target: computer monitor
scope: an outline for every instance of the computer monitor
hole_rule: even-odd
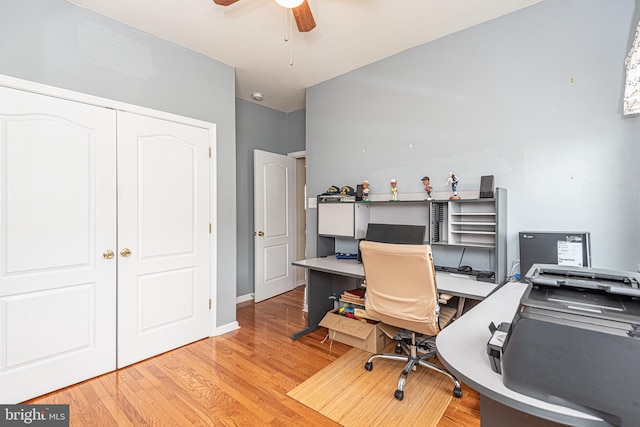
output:
[[[387,224],[369,223],[368,226],[365,240],[384,243],[403,244],[424,244],[425,239],[426,226],[422,225]]]
[[[367,229],[365,240],[383,243],[402,244],[412,244],[417,245],[424,244],[425,240],[426,226],[422,225],[387,224],[369,223]],[[361,253],[358,244],[358,249],[357,260],[362,262]]]
[[[591,267],[590,238],[590,232],[554,232],[528,231],[519,233],[520,265],[521,280],[524,281],[526,274],[534,263]]]

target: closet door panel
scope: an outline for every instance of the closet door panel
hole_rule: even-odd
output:
[[[118,112],[118,181],[119,185],[118,220],[118,239],[120,251],[127,249],[131,254],[119,255],[118,288],[118,366],[122,367],[208,336],[209,272],[209,130],[124,112]]]
[[[149,260],[155,257],[161,257],[193,254],[195,247],[195,234],[196,230],[195,217],[196,202],[195,198],[194,164],[197,154],[197,147],[185,141],[172,137],[156,135],[139,139],[139,208],[140,260]]]
[[[90,257],[93,236],[89,227],[93,209],[91,198],[95,196],[89,188],[95,172],[91,159],[94,149],[90,130],[54,116],[39,114],[28,114],[18,118],[6,120],[6,176],[10,185],[6,197],[8,234],[7,239],[7,273],[14,273],[46,268],[59,268],[86,267],[94,260]],[[52,251],[56,247],[74,248],[74,250]]]
[[[115,249],[116,196],[115,151],[115,111],[12,89],[0,87],[0,350],[0,403],[19,402],[115,369],[116,259],[105,259],[102,252]]]

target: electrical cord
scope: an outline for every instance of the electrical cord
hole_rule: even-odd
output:
[[[458,267],[459,269],[462,264],[462,262],[465,252],[466,248],[463,248],[460,259],[458,265]]]
[[[515,277],[514,272],[515,268],[519,266],[520,265],[520,261],[518,261],[514,263],[513,262],[512,267],[510,273],[510,277]]]

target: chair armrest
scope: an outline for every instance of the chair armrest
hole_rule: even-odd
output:
[[[439,294],[439,303],[442,304],[447,304],[447,303],[453,296],[449,294],[447,294],[441,293],[443,294]]]

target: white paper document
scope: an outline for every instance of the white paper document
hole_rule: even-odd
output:
[[[578,266],[582,267],[583,263],[582,242],[557,241],[557,254],[558,260],[557,264],[567,266]]]

